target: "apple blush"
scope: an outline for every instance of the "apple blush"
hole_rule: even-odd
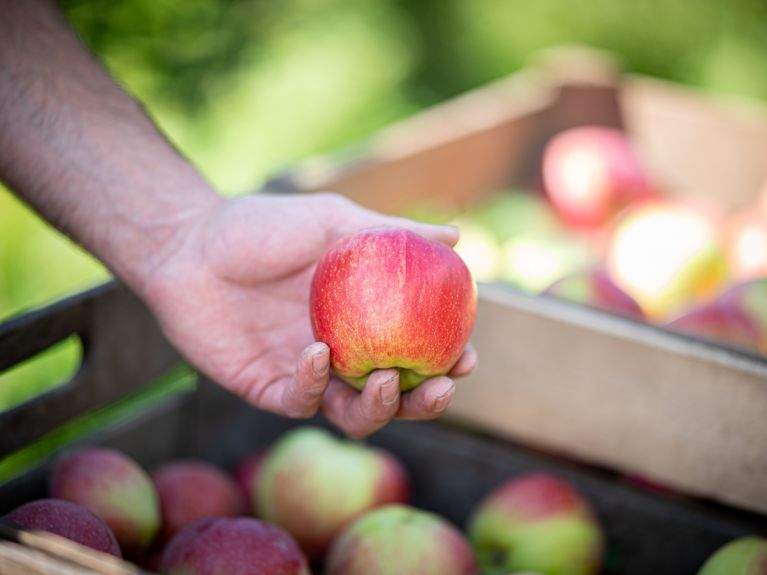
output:
[[[452,248],[404,229],[383,227],[366,229],[340,241],[327,252],[317,266],[312,283],[310,297],[311,320],[315,338],[330,346],[332,367],[339,378],[362,390],[370,373],[376,369],[397,368],[400,374],[400,386],[403,391],[413,389],[427,378],[446,374],[458,360],[471,334],[476,314],[476,286],[467,266]]]

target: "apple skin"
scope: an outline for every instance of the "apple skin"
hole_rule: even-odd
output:
[[[68,501],[57,499],[42,499],[27,503],[15,509],[3,518],[24,529],[50,532],[96,550],[122,558],[121,551],[113,532],[102,520],[82,506]]]
[[[470,546],[461,533],[444,519],[434,514],[402,505],[388,505],[365,514],[342,532],[333,543],[325,564],[325,575],[399,575],[408,574],[429,575],[478,575],[478,569]]]
[[[638,303],[624,291],[616,285],[604,270],[596,268],[582,272],[572,274],[556,282],[547,288],[544,293],[621,315],[638,319],[644,319],[644,314]]]
[[[281,528],[253,518],[237,517],[233,518],[212,518],[200,520],[185,527],[170,542],[163,553],[160,562],[160,571],[167,575],[250,575],[256,573],[275,575],[310,575],[307,559],[291,536]]]
[[[573,227],[593,230],[603,225],[621,209],[632,203],[655,196],[639,160],[625,134],[615,129],[596,126],[584,126],[563,131],[552,138],[545,147],[542,166],[544,189],[552,205],[564,222]]]
[[[732,345],[753,349],[758,349],[759,341],[759,330],[757,325],[739,305],[737,301],[726,302],[722,301],[716,301],[707,305],[696,307],[678,316],[665,324],[667,329],[705,338],[710,340],[726,342]]]
[[[399,368],[402,391],[411,390],[427,378],[447,373],[460,357],[473,329],[476,312],[476,286],[468,268],[452,248],[404,229],[384,227],[366,229],[340,241],[327,252],[318,264],[312,282],[310,296],[311,321],[315,338],[330,346],[332,367],[339,377],[356,388],[362,389],[371,371],[383,368]]]
[[[63,456],[55,463],[50,482],[50,492],[53,497],[80,504],[102,519],[113,531],[124,554],[129,557],[137,556],[146,550],[153,541],[160,527],[160,511],[157,493],[147,473],[133,460],[123,453],[107,448],[85,448]]]
[[[612,231],[606,246],[605,267],[615,283],[637,301],[649,319],[658,322],[666,321],[686,307],[710,301],[723,286],[728,274],[727,261],[718,227],[718,218],[699,205],[683,200],[653,200],[633,206],[620,215],[612,224]]]
[[[185,526],[198,520],[213,517],[237,516],[245,511],[245,502],[236,483],[225,472],[206,462],[195,460],[176,460],[167,462],[153,471],[151,476],[159,497],[162,519],[162,527],[160,535],[160,542],[167,542]]]
[[[753,323],[759,332],[757,347],[762,353],[767,353],[767,277],[736,284],[727,289],[716,300],[724,305],[731,305],[743,311]]]
[[[494,490],[482,500],[470,518],[468,531],[483,574],[498,575],[516,571],[539,572],[546,575],[592,575],[598,573],[601,566],[604,549],[604,537],[603,532],[589,504],[569,483],[552,475],[536,473],[509,480]]]
[[[698,575],[767,575],[767,539],[752,536],[739,538],[725,545],[711,555],[698,572]]]
[[[281,436],[268,451],[260,476],[257,495],[258,507],[263,519],[281,526],[294,536],[303,549],[313,558],[321,558],[333,538],[349,523],[367,511],[386,504],[406,502],[409,494],[409,482],[403,466],[391,455],[381,450],[367,447],[360,443],[338,439],[323,429],[311,427],[300,427]]]
[[[249,455],[243,459],[233,473],[234,479],[240,489],[246,503],[246,506],[254,516],[259,517],[260,515],[258,508],[256,495],[258,491],[258,484],[260,480],[260,475],[266,455],[266,449]]]

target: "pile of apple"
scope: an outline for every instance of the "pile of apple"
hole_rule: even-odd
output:
[[[665,194],[651,178],[625,134],[611,128],[587,126],[560,132],[547,143],[541,162],[542,193],[511,191],[499,193],[490,201],[455,220],[463,235],[456,249],[479,280],[503,280],[532,293],[546,293],[702,337],[767,353],[767,184],[755,204],[733,214],[726,214],[715,205],[692,197]]]
[[[449,575],[504,574],[525,570],[547,575],[594,574],[600,570],[604,545],[603,532],[588,502],[566,480],[542,473],[513,477],[479,501],[468,523],[468,537],[443,517],[408,505],[410,480],[404,465],[391,453],[356,441],[342,440],[321,428],[306,426],[288,431],[267,449],[248,456],[232,474],[200,460],[171,460],[149,473],[127,455],[111,449],[92,447],[65,454],[55,462],[50,479],[50,498],[26,503],[4,518],[22,528],[52,532],[102,552],[126,558],[159,573],[193,575],[304,575],[313,572],[329,575]]]

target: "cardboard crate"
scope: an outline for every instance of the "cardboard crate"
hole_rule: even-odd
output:
[[[763,513],[767,512],[767,357],[717,345],[552,298],[527,296],[501,284],[480,285],[478,319],[473,342],[479,353],[479,367],[469,379],[459,385],[448,417],[504,436],[624,472],[640,474],[683,491]],[[353,161],[322,157],[270,182],[266,189],[292,192],[337,191],[366,206],[388,213],[405,213],[428,206],[451,210],[467,208],[508,186],[537,186],[541,152],[548,138],[562,129],[590,123],[626,129],[652,173],[669,195],[693,194],[733,211],[750,204],[767,178],[767,110],[742,102],[728,102],[662,81],[620,74],[610,59],[594,51],[555,50],[523,72],[455,99],[379,133]]]
[[[438,512],[462,528],[476,503],[495,486],[509,478],[530,471],[551,471],[571,481],[592,503],[607,532],[608,555],[604,575],[695,573],[708,555],[733,538],[751,533],[767,536],[767,517],[674,496],[644,491],[605,470],[583,466],[445,421],[441,422],[394,422],[372,436],[369,442],[392,451],[401,458],[412,477],[414,505]],[[37,441],[65,423],[88,414],[128,396],[179,365],[179,360],[147,310],[125,289],[116,284],[109,284],[0,325],[0,370],[6,369],[75,333],[84,341],[82,364],[71,383],[0,414],[0,459]],[[192,388],[186,389],[78,438],[72,445],[99,444],[123,450],[149,469],[171,458],[198,457],[230,469],[246,454],[269,445],[280,433],[304,423],[260,412],[214,384],[201,380]],[[35,537],[0,526],[0,571],[5,575],[36,573],[101,573],[113,575],[140,572],[137,568],[52,536]],[[40,460],[19,476],[0,486],[0,515],[25,502],[45,496],[53,453]],[[319,417],[310,423],[326,425]]]

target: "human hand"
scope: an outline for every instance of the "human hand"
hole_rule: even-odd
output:
[[[324,343],[314,341],[310,325],[308,295],[316,263],[334,242],[362,228],[385,225],[404,227],[453,246],[459,237],[454,227],[428,225],[371,212],[335,194],[284,196],[260,194],[231,200],[224,200],[185,226],[177,247],[142,283],[139,291],[158,317],[168,337],[186,358],[206,375],[261,409],[296,418],[310,417],[320,409],[330,421],[352,437],[368,435],[395,417],[403,419],[434,419],[445,410],[453,396],[454,384],[451,378],[469,374],[476,361],[476,354],[468,347],[448,376],[431,378],[412,391],[400,395],[397,369],[384,369],[372,373],[362,393],[333,377],[330,371],[330,350]]]

